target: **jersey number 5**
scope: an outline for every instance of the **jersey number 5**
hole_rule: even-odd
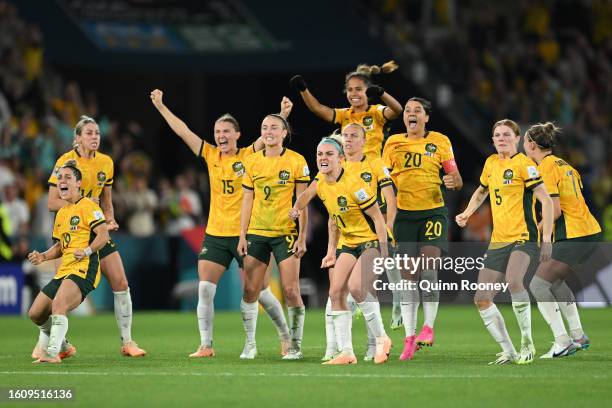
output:
[[[495,202],[498,206],[502,204],[502,198],[500,194],[499,193],[500,189],[496,189],[494,190],[495,198]]]

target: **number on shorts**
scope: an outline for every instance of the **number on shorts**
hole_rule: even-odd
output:
[[[287,235],[289,236],[285,236],[285,238],[288,243],[288,252],[290,252],[294,249],[293,248],[295,241],[295,236],[291,235]]]
[[[436,221],[434,222],[430,220],[431,221],[427,221],[426,225],[426,229],[425,236],[430,237],[440,237],[442,234],[442,225],[440,221]]]

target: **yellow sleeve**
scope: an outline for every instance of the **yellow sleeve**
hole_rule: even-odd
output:
[[[342,125],[344,118],[345,114],[347,110],[346,108],[334,108],[334,114],[332,119],[332,123],[338,124]]]
[[[383,162],[387,169],[391,170],[394,168],[394,164],[392,158],[392,153],[394,149],[394,144],[390,138],[385,144],[383,149],[382,158]]]
[[[254,190],[253,180],[252,173],[252,168],[253,160],[250,160],[255,156],[251,155],[245,160],[244,165],[245,169],[244,174],[242,178],[242,186],[250,190]]]
[[[361,181],[359,184],[355,183],[355,187],[352,195],[354,199],[358,205],[360,209],[365,210],[369,208],[377,202],[377,196],[372,191],[367,184],[360,179]]]
[[[108,169],[107,173],[107,177],[105,181],[105,186],[112,186],[114,181],[114,164],[113,159],[109,157]]]
[[[559,181],[559,176],[556,167],[557,166],[544,165],[538,166],[538,170],[539,170],[546,189],[551,197],[559,197],[559,190],[558,185]]]
[[[519,172],[525,184],[525,188],[530,189],[534,188],[538,185],[543,183],[542,179],[537,169],[536,163],[529,158],[525,157],[520,165]]]
[[[377,106],[376,104],[375,115],[375,119],[382,127],[387,121],[387,120],[384,115],[384,112],[386,108],[387,110],[387,106],[379,104]]]
[[[480,185],[485,188],[488,188],[488,179],[490,175],[490,159],[489,157],[486,161],[481,174],[480,179]]]
[[[63,209],[63,208],[59,210],[56,215],[53,227],[52,235],[52,239],[55,241],[61,241],[60,238],[60,234],[58,226],[59,226],[58,220],[60,219],[60,215]]]
[[[254,144],[253,142],[252,144],[240,149],[240,156],[243,160],[255,153],[255,149]]]
[[[48,180],[48,184],[50,185],[57,186],[57,181],[58,183],[57,177],[60,166],[61,168],[60,160],[61,160],[63,156],[57,159],[54,167]]]
[[[317,181],[322,179],[323,176],[320,171],[318,172],[317,173],[314,179],[314,180],[318,180]]]
[[[309,169],[304,157],[300,155],[298,155],[295,161],[295,168],[294,173],[295,183],[308,183],[310,180],[310,174]]]
[[[105,218],[101,209],[96,203],[91,202],[91,204],[86,207],[83,211],[84,223],[90,226],[90,230],[94,230],[97,226],[105,222]]]
[[[216,148],[212,145],[206,141],[202,140],[202,145],[201,143],[200,151],[198,156],[202,158],[208,163],[211,157],[215,152],[216,154]]]
[[[444,143],[442,143],[442,148],[440,153],[441,155],[441,159],[442,163],[446,162],[450,160],[454,159],[454,154],[450,140],[447,137]]]
[[[382,188],[388,185],[393,184],[390,177],[390,173],[385,164],[381,158],[375,158],[372,163],[372,166],[378,180],[378,186]]]

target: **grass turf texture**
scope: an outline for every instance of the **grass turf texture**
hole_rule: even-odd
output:
[[[474,307],[464,306],[445,306],[440,308],[437,322],[435,347],[420,350],[412,362],[397,361],[402,347],[403,329],[389,333],[395,344],[388,364],[379,366],[362,361],[366,340],[363,318],[353,322],[353,341],[359,362],[356,366],[333,367],[321,366],[319,361],[325,350],[323,310],[307,310],[303,361],[281,361],[276,333],[268,317],[260,312],[257,335],[259,355],[255,361],[240,361],[238,357],[243,347],[244,335],[239,313],[217,313],[215,317],[215,359],[188,359],[188,354],[196,350],[199,340],[195,313],[135,313],[133,336],[149,354],[143,358],[120,357],[117,326],[113,315],[105,314],[92,317],[70,317],[68,339],[78,348],[78,354],[59,365],[32,366],[30,354],[37,338],[37,329],[25,318],[1,317],[0,387],[69,387],[75,390],[77,406],[180,406],[202,404],[213,407],[235,402],[239,406],[289,407],[294,406],[400,406],[420,404],[427,407],[467,405],[474,406],[573,406],[606,405],[612,397],[610,382],[612,363],[612,310],[581,310],[582,321],[592,342],[591,348],[570,357],[552,360],[537,360],[531,365],[487,366],[499,350],[497,344],[491,339]],[[551,338],[549,330],[534,305],[532,309],[535,342],[538,356],[549,350]],[[512,309],[502,306],[502,312],[516,347],[520,337]],[[384,311],[385,324],[389,322],[390,310]],[[19,406],[36,405],[20,402]]]

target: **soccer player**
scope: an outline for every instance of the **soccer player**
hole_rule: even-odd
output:
[[[109,231],[117,231],[119,227],[114,218],[114,210],[112,200],[112,188],[114,172],[113,160],[108,156],[99,152],[100,140],[100,133],[98,125],[94,119],[82,115],[74,130],[75,136],[75,148],[61,156],[56,163],[55,169],[49,179],[48,207],[50,211],[58,211],[69,203],[61,198],[57,183],[57,171],[69,160],[75,160],[82,174],[81,191],[83,196],[89,198],[100,205]],[[121,353],[125,356],[139,357],[145,356],[146,351],[140,348],[132,338],[131,332],[132,320],[132,303],[127,279],[118,249],[111,238],[100,251],[100,266],[103,274],[107,277],[114,295],[114,310],[122,344]],[[40,348],[37,344],[32,354],[33,358],[39,356]],[[39,341],[43,343],[47,342],[45,332],[41,331]]]
[[[552,199],[554,210],[555,229],[551,259],[540,264],[530,284],[530,290],[538,302],[538,308],[553,332],[554,338],[553,347],[540,358],[555,358],[570,355],[581,349],[587,349],[590,345],[590,341],[583,331],[574,296],[565,279],[578,265],[588,259],[596,247],[596,243],[601,241],[601,228],[594,216],[590,213],[582,193],[582,180],[579,173],[564,160],[551,153],[560,130],[552,122],[533,125],[526,131],[523,144],[526,154],[538,164],[538,170]],[[570,336],[566,331],[561,314],[565,315],[570,331]]]
[[[214,356],[215,352],[212,346],[213,337],[214,299],[218,282],[231,263],[232,259],[236,259],[240,267],[243,268],[243,256],[237,253],[238,238],[240,230],[240,214],[242,202],[242,180],[244,172],[244,162],[246,158],[265,146],[260,138],[246,148],[238,148],[237,142],[241,135],[239,124],[233,116],[226,114],[217,119],[214,126],[215,145],[206,142],[190,130],[182,120],[173,114],[163,102],[163,92],[157,89],[150,94],[153,104],[172,129],[190,148],[194,154],[203,159],[207,165],[211,189],[211,197],[206,235],[198,259],[198,272],[199,278],[197,315],[200,334],[200,346],[190,357],[197,358]],[[281,354],[286,356],[290,347],[290,335],[281,304],[272,293],[268,285],[269,274],[267,273],[258,299],[274,323],[281,341]],[[281,105],[281,116],[288,117],[293,104],[288,98],[283,98]]]
[[[411,256],[419,255],[426,261],[425,268],[402,272],[402,277],[407,280],[417,282],[421,279],[434,283],[438,283],[437,270],[429,261],[439,257],[447,248],[448,220],[441,189],[442,183],[448,190],[458,190],[462,188],[463,182],[455,161],[452,146],[448,137],[441,133],[425,130],[431,114],[431,103],[423,98],[413,97],[407,101],[403,115],[407,133],[393,135],[388,139],[383,152],[383,159],[398,191],[397,198],[397,215],[395,219],[393,233],[398,245],[397,252]],[[419,347],[425,345],[430,346],[434,344],[434,327],[439,301],[439,290],[423,291],[424,325],[417,337],[416,333],[419,296],[418,290],[405,290],[402,294],[401,310],[406,337],[400,360],[411,360]],[[446,174],[440,179],[441,169]]]
[[[358,363],[353,351],[351,333],[351,316],[346,300],[349,291],[363,313],[369,331],[375,338],[374,363],[381,364],[388,360],[392,342],[385,332],[380,311],[380,307],[372,285],[375,276],[372,269],[374,257],[388,257],[387,229],[377,202],[377,194],[362,177],[359,172],[352,172],[344,168],[341,161],[344,155],[343,148],[335,138],[325,137],[319,144],[317,150],[317,164],[320,172],[315,183],[311,183],[304,193],[299,196],[289,216],[295,220],[316,194],[325,205],[330,217],[337,226],[340,236],[331,238],[326,256],[322,261],[322,267],[335,266],[330,276],[330,295],[334,330],[341,352],[330,360],[323,363],[330,365],[345,365]]]
[[[237,248],[238,254],[244,256],[245,286],[240,308],[247,339],[240,359],[254,359],[257,354],[255,337],[258,312],[257,302],[272,251],[278,264],[284,296],[287,303],[291,341],[290,351],[282,358],[286,360],[295,360],[304,358],[301,348],[305,311],[299,286],[300,259],[306,251],[306,243],[307,211],[303,212],[299,220],[299,230],[294,221],[288,219],[287,214],[291,208],[293,196],[304,191],[309,180],[309,169],[303,156],[282,146],[283,142],[289,133],[289,124],[283,116],[276,114],[269,114],[263,119],[261,127],[261,137],[264,144],[264,149],[247,157],[244,164],[245,169],[242,181],[243,191],[239,240]]]
[[[109,239],[108,227],[101,208],[93,201],[81,195],[82,181],[82,174],[74,161],[69,161],[56,171],[58,195],[66,203],[58,212],[54,222],[53,235],[54,245],[42,253],[35,251],[28,254],[28,259],[32,264],[37,265],[45,261],[61,257],[61,264],[54,277],[41,291],[35,299],[28,313],[30,318],[45,335],[43,341],[38,343],[39,353],[34,363],[61,363],[62,359],[76,354],[76,349],[65,340],[68,327],[67,314],[81,303],[91,291],[97,287],[100,279],[99,251],[106,245]]]
[[[491,241],[485,256],[484,268],[479,271],[478,283],[494,283],[504,279],[509,285],[513,309],[521,331],[521,348],[518,356],[508,334],[503,317],[492,300],[498,291],[477,290],[474,299],[487,330],[501,347],[503,352],[497,354],[497,359],[489,364],[503,364],[513,362],[520,364],[527,364],[533,361],[535,352],[531,332],[531,308],[529,295],[523,284],[523,280],[532,258],[536,256],[539,232],[536,222],[534,196],[542,204],[542,244],[540,254],[540,263],[550,259],[553,218],[553,205],[540,176],[535,163],[517,150],[520,139],[520,129],[514,121],[504,118],[493,125],[493,143],[497,152],[486,160],[480,179],[480,185],[473,194],[465,211],[456,216],[456,222],[461,227],[465,226],[469,218],[489,195],[492,209],[493,227]]]

